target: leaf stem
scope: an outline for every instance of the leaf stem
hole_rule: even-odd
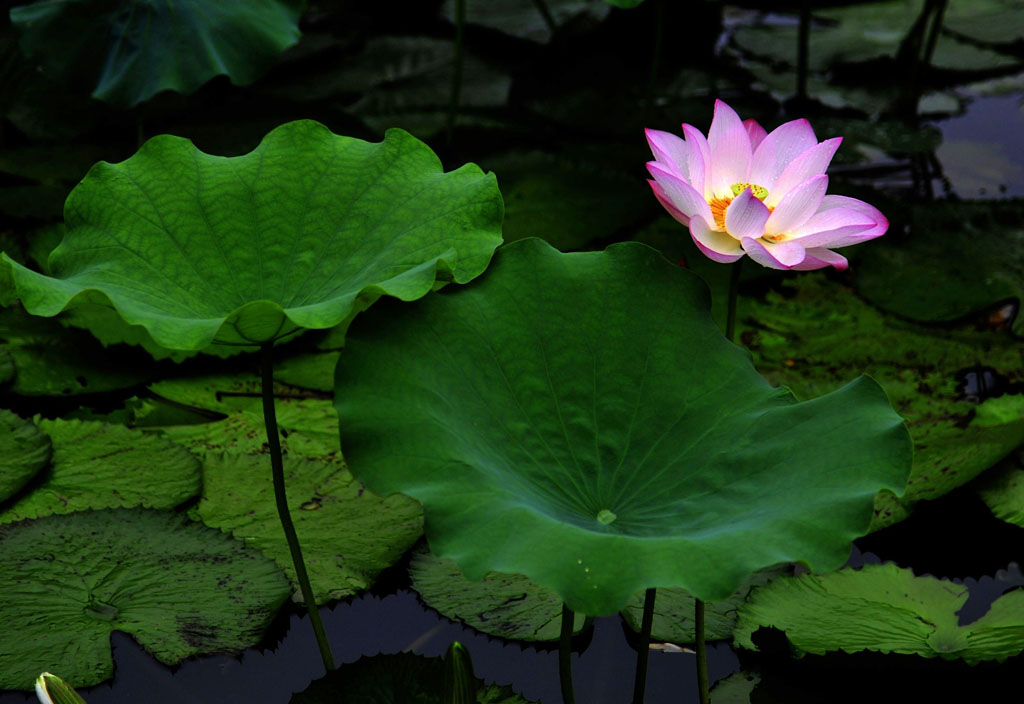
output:
[[[708,672],[705,633],[705,606],[703,601],[695,598],[695,642],[697,673],[698,691],[700,704],[709,704]]]
[[[563,602],[559,650],[559,672],[563,704],[575,704],[573,688],[571,665],[571,643],[574,621],[574,614]]]
[[[730,279],[727,308],[727,315],[725,335],[730,342],[734,342],[735,332],[736,311],[743,257],[731,265]]]
[[[466,11],[466,0],[455,0],[455,18],[454,60],[448,112],[445,133],[445,141],[447,146],[451,145],[453,137],[453,132],[459,108],[463,69],[463,33]]]
[[[650,648],[649,647],[653,623],[653,618],[656,595],[656,588],[648,588],[645,593],[645,597],[641,628],[641,637],[638,650],[634,687],[633,704],[643,704],[645,695],[646,681]]]
[[[797,98],[801,101],[807,101],[807,84],[809,65],[809,45],[811,14],[810,0],[802,0],[800,7],[798,34],[797,61],[797,81],[796,92]]]
[[[335,669],[333,656],[315,600],[296,532],[290,516],[286,494],[282,455],[276,419],[273,390],[273,342],[268,342],[261,345],[261,387],[264,417],[271,460],[274,491],[277,510],[282,525],[304,601],[308,611],[325,668],[329,672]]]

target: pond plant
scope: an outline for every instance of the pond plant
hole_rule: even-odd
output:
[[[443,660],[405,652],[336,665],[317,607],[367,589],[392,564],[378,594],[407,587],[444,616],[507,642],[557,642],[563,702],[573,702],[572,637],[616,610],[638,635],[632,701],[644,702],[650,639],[694,647],[699,701],[708,699],[707,639],[764,653],[759,628],[783,630],[791,656],[864,651],[958,661],[1003,661],[1024,651],[1024,590],[1003,594],[979,620],[965,620],[968,588],[893,563],[841,569],[853,539],[884,528],[1002,462],[967,491],[1005,521],[1024,526],[1024,396],[1020,379],[1021,203],[934,198],[941,132],[919,116],[962,112],[966,81],[999,79],[966,91],[1020,91],[1019,9],[1004,1],[952,5],[944,0],[802,3],[798,20],[715,2],[682,5],[663,0],[451,0],[342,9],[292,0],[222,3],[209,0],[44,0],[13,8],[0,36],[0,213],[16,218],[0,230],[0,688],[35,689],[42,704],[82,704],[75,690],[112,677],[111,633],[125,632],[164,666],[268,643],[289,599],[307,608],[326,674],[290,700],[524,704],[522,693],[475,678],[467,647],[453,642]],[[760,118],[784,123],[770,132],[716,99],[709,131],[647,129],[651,199],[641,183],[642,126],[703,119],[715,95]],[[715,701],[760,701],[780,679],[765,671],[738,673],[715,688]],[[875,175],[903,172],[925,202],[886,201]],[[685,47],[664,37],[678,19],[689,22]],[[436,145],[446,163],[478,162],[445,174],[438,156],[409,132]],[[831,166],[852,196],[827,194]],[[836,251],[886,234],[888,217],[894,233],[847,256]],[[190,136],[161,135],[143,144],[143,127]]]
[[[263,409],[278,513],[326,669],[335,668],[287,504],[282,458],[273,397],[273,350],[275,343],[308,329],[331,328],[343,323],[384,295],[411,301],[448,282],[464,283],[484,270],[499,239],[502,203],[493,178],[471,165],[446,174],[431,149],[401,130],[391,131],[379,145],[342,137],[311,121],[288,123],[271,132],[252,153],[231,159],[203,154],[185,139],[162,135],[149,141],[131,158],[119,164],[98,163],[69,197],[65,210],[66,237],[50,257],[50,276],[37,273],[3,255],[0,266],[9,267],[9,283],[29,313],[51,317],[80,302],[113,308],[127,324],[142,327],[157,345],[173,350],[201,350],[211,345],[256,347],[260,350]]]
[[[643,620],[648,635],[655,587],[682,587],[703,601],[726,598],[753,571],[784,561],[803,561],[818,569],[835,569],[847,559],[850,539],[867,531],[875,494],[881,489],[903,492],[912,451],[906,429],[877,384],[865,377],[816,400],[798,404],[787,390],[770,387],[755,371],[746,352],[727,341],[710,318],[707,289],[697,278],[639,243],[615,245],[602,252],[563,254],[537,239],[527,239],[501,247],[486,275],[457,291],[444,291],[409,306],[386,305],[387,314],[363,318],[351,327],[334,376],[343,447],[354,473],[377,493],[402,492],[423,502],[431,551],[454,560],[471,580],[493,571],[522,574],[557,593],[564,603],[562,637],[564,698],[572,702],[571,676],[565,667],[574,611],[595,617],[621,611],[637,590],[651,589]],[[642,701],[643,679],[638,675],[637,701]]]

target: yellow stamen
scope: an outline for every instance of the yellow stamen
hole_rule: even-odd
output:
[[[726,211],[733,199],[732,197],[713,197],[709,202],[709,204],[714,221],[720,230],[725,231],[725,219]],[[756,184],[744,183],[737,183],[730,186],[734,196],[738,196],[749,188],[755,197],[763,202],[766,198],[768,194],[768,190],[762,186]],[[771,239],[767,236],[764,237],[770,241],[779,241]],[[781,239],[784,235],[773,236]],[[770,213],[774,208],[769,208]]]
[[[709,204],[714,221],[721,230],[725,231],[725,216],[727,207],[731,202],[733,198],[721,198],[713,197]]]

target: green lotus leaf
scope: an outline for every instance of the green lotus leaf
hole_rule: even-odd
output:
[[[310,353],[286,358],[275,364],[274,375],[275,380],[282,384],[299,388],[331,393],[334,387],[333,378],[338,356],[338,351],[328,351],[323,353]]]
[[[67,396],[129,388],[146,382],[153,375],[152,362],[147,356],[127,348],[105,348],[84,331],[67,329],[54,320],[48,320],[27,314],[21,307],[0,308],[0,360],[7,358],[14,369],[9,389],[12,393],[28,396]],[[6,268],[0,261],[0,279]]]
[[[339,702],[357,702],[361,704],[447,704],[443,698],[446,662],[441,658],[429,658],[411,653],[399,653],[364,657],[354,663],[343,666],[310,684],[307,689],[292,696],[289,704],[335,704]],[[479,679],[475,700],[479,704],[528,704],[528,700],[517,694],[509,686],[487,685]]]
[[[1024,442],[1024,395],[1009,394],[980,403],[963,397],[958,372],[978,364],[1012,375],[1024,366],[1024,349],[1009,336],[965,327],[929,327],[887,315],[864,301],[847,287],[828,281],[823,275],[809,274],[786,282],[778,292],[769,293],[762,301],[745,296],[738,313],[740,338],[751,351],[758,369],[773,383],[788,386],[800,400],[814,398],[846,384],[860,372],[868,373],[882,385],[896,410],[905,418],[916,448],[906,493],[899,502],[889,494],[879,495],[873,529],[904,519],[914,501],[938,498],[973,479]]]
[[[157,397],[145,402],[135,413],[135,424],[159,431],[168,438],[187,447],[201,457],[219,454],[267,454],[266,433],[260,394],[260,381],[254,373],[230,376],[205,376],[165,380],[151,385],[148,390]],[[340,457],[337,417],[329,398],[322,394],[275,383],[275,408],[284,453],[331,462]]]
[[[596,253],[562,254],[537,239],[525,239],[504,248],[492,274],[461,294],[445,291],[411,307],[393,306],[351,330],[336,371],[336,395],[344,451],[353,473],[381,496],[400,491],[424,503],[428,539],[437,556],[454,558],[467,577],[480,580],[489,570],[523,575],[558,594],[574,611],[602,616],[622,609],[635,592],[650,587],[683,587],[706,601],[725,598],[753,571],[781,561],[806,561],[819,567],[838,567],[847,559],[850,540],[867,530],[874,494],[883,487],[902,492],[912,451],[906,430],[876,383],[865,377],[828,396],[798,405],[786,389],[773,389],[755,372],[747,352],[725,341],[710,318],[706,285],[645,246],[627,242]]]
[[[976,486],[979,495],[996,517],[1000,519],[1018,526],[1024,527],[1024,449],[1012,454],[983,477]]]
[[[317,122],[299,120],[274,129],[250,154],[228,158],[203,154],[190,141],[164,134],[148,141],[132,158],[118,164],[97,163],[70,195],[65,206],[66,238],[50,257],[51,277],[35,273],[4,256],[25,309],[36,315],[51,316],[78,302],[113,306],[128,324],[143,326],[157,344],[171,349],[200,350],[215,341],[227,344],[262,344],[307,328],[329,328],[341,323],[383,295],[412,301],[446,281],[466,282],[483,271],[500,239],[502,204],[494,177],[469,164],[447,174],[429,147],[401,130],[391,130],[380,144],[335,135]]]
[[[91,509],[144,507],[158,509],[171,509],[200,493],[200,463],[186,449],[153,434],[95,421],[39,420],[39,427],[49,438],[53,445],[51,468],[38,486],[0,514],[0,524]]]
[[[39,672],[55,669],[75,688],[97,684],[113,675],[109,636],[115,630],[128,633],[162,663],[172,665],[194,654],[235,653],[258,642],[267,626],[292,589],[274,562],[221,532],[190,522],[182,515],[141,509],[89,511],[0,526],[0,619],[5,633],[14,635],[0,639],[0,689],[31,689]]]
[[[316,600],[320,604],[356,593],[371,586],[379,572],[397,562],[422,534],[422,510],[416,502],[399,495],[382,499],[368,491],[336,460],[331,463],[285,457],[284,464],[290,513],[303,549],[304,558]],[[203,498],[191,515],[210,526],[227,532],[274,559],[285,573],[294,580],[294,568],[276,510],[272,479],[264,457],[248,455],[219,455],[205,458],[203,472]]]
[[[16,414],[5,409],[0,409],[0,502],[4,501],[15,494],[41,470],[47,465],[51,456],[51,443],[49,438],[31,421],[22,418]]]
[[[413,588],[427,605],[450,619],[462,622],[478,631],[510,640],[533,641],[554,641],[560,638],[562,600],[553,591],[537,585],[524,576],[494,572],[486,574],[482,580],[470,581],[461,573],[456,562],[449,558],[439,558],[425,548],[414,553],[409,566],[409,572]],[[574,633],[581,631],[587,619],[580,614],[575,614]]]
[[[658,589],[655,604],[651,638],[656,641],[689,644],[695,642],[694,629],[695,598],[679,587]],[[749,577],[727,600],[705,603],[705,636],[707,640],[731,640],[736,623],[737,612],[752,589],[765,584],[776,578],[793,572],[789,565],[778,565],[760,570]],[[637,593],[622,614],[628,626],[637,632],[641,630],[645,593]]]
[[[42,66],[46,74],[76,78],[94,86],[92,96],[121,107],[130,107],[165,89],[189,94],[214,76],[226,75],[239,86],[254,82],[282,51],[299,41],[298,20],[304,3],[299,0],[249,0],[243,3],[226,3],[207,0],[47,0],[10,9],[11,23],[20,31],[20,45],[25,54]]]
[[[913,236],[886,242],[884,247],[865,249],[858,261],[857,287],[859,292],[875,305],[903,316],[922,321],[950,321],[1013,298],[1024,300],[1024,204],[1019,201],[960,202],[941,201],[911,208],[907,218]],[[1017,315],[1012,330],[1019,336],[1024,336],[1024,315]],[[890,275],[894,269],[902,272],[898,282]]]
[[[844,569],[830,574],[782,578],[755,590],[746,604],[740,609],[735,635],[736,645],[756,650],[749,636],[760,627],[774,627],[784,631],[792,646],[800,653],[823,654],[830,651],[857,652],[867,650],[886,653],[913,654],[928,658],[962,659],[971,664],[985,660],[1003,660],[1024,651],[1024,591],[1016,590],[997,599],[986,614],[972,623],[959,626],[957,614],[969,596],[965,586],[927,576],[918,578],[913,572],[891,564],[867,565],[861,570]]]

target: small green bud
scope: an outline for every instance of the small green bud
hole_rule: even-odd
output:
[[[445,675],[444,679],[443,704],[475,704],[477,684],[468,650],[460,643],[456,641],[450,645],[445,657]]]
[[[86,704],[85,700],[70,686],[59,677],[48,672],[44,672],[36,679],[35,688],[40,704]]]

